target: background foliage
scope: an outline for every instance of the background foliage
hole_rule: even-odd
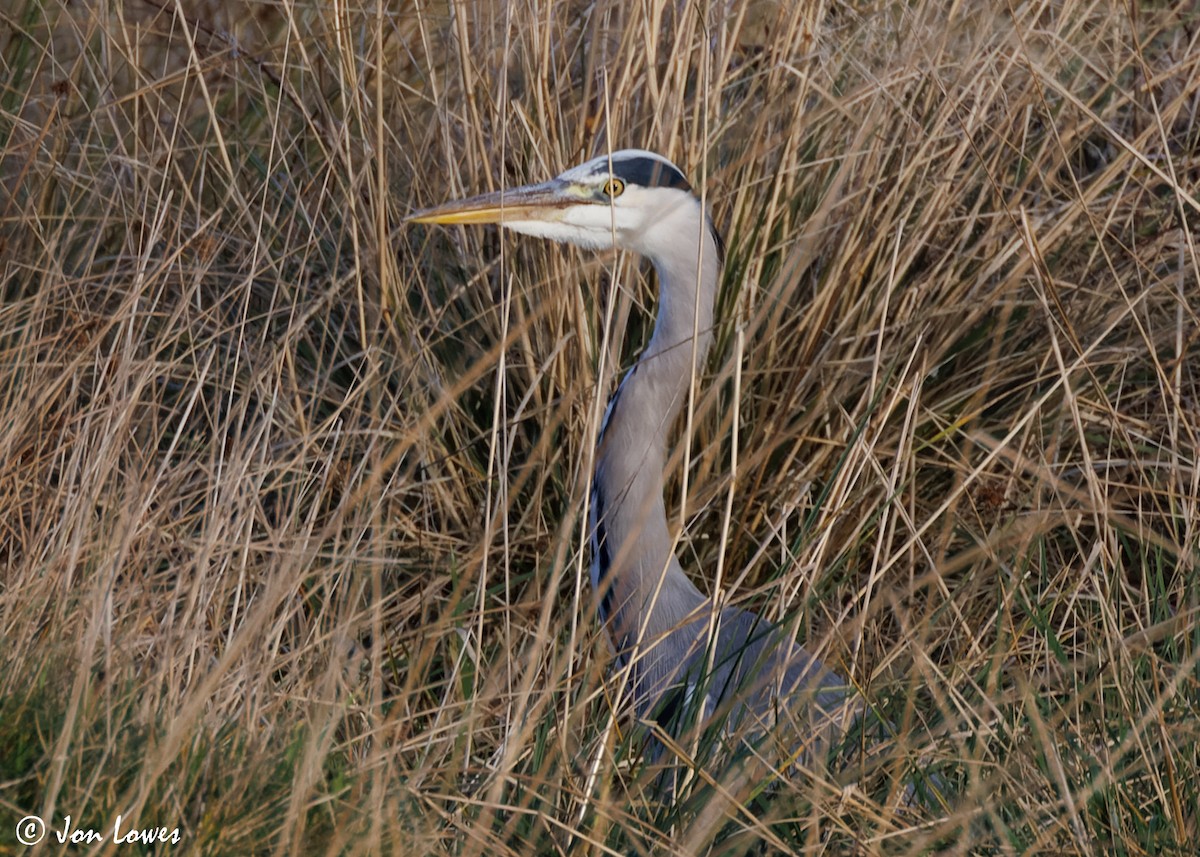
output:
[[[1194,854],[1200,786],[1198,390],[1200,17],[1190,2],[881,2],[324,4],[20,2],[0,13],[0,745],[0,849],[22,853],[13,825],[26,814],[108,830],[116,815],[182,830],[186,853],[698,854],[708,852]],[[590,444],[605,397],[648,335],[653,279],[634,259],[593,256],[484,229],[431,231],[401,224],[412,209],[470,192],[543,179],[595,153],[630,146],[663,151],[695,179],[729,243],[716,350],[669,476],[668,505],[683,531],[682,560],[699,584],[788,622],[903,726],[893,757],[931,759],[954,786],[945,807],[898,812],[886,791],[799,774],[726,816],[649,801],[628,714],[611,706],[615,688],[587,588],[581,514]]]

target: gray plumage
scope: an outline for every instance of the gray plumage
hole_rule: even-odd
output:
[[[856,695],[843,679],[761,617],[738,608],[724,608],[714,624],[710,603],[686,576],[672,550],[662,494],[667,434],[687,399],[694,372],[702,370],[712,340],[713,308],[722,262],[721,241],[698,199],[677,181],[669,189],[654,192],[664,199],[646,230],[628,237],[628,248],[647,256],[657,271],[660,303],[652,339],[610,402],[599,441],[591,506],[592,580],[611,639],[622,664],[630,664],[635,710],[644,717],[654,714],[672,688],[683,686],[685,700],[700,702],[699,720],[714,713],[728,714],[729,723],[770,728],[783,699],[790,715],[806,714],[815,740],[826,746],[857,713]],[[712,672],[703,678],[702,701],[689,691],[711,661]],[[611,158],[615,175],[626,158],[644,161],[646,156],[617,153]],[[598,159],[591,164],[603,173],[608,159]],[[710,625],[717,631],[714,642],[709,640]]]
[[[451,223],[497,222],[513,230],[590,247],[627,249],[647,257],[658,272],[659,302],[653,337],[610,400],[599,437],[590,507],[593,585],[601,616],[620,665],[629,669],[634,709],[641,718],[656,716],[668,731],[697,720],[702,727],[714,716],[724,716],[730,728],[761,736],[786,720],[802,757],[813,757],[839,738],[862,710],[861,698],[843,679],[761,617],[740,609],[723,608],[714,624],[711,605],[683,571],[673,551],[662,495],[668,432],[687,399],[693,378],[702,370],[712,341],[714,303],[723,257],[721,238],[680,170],[663,157],[645,151],[631,150],[598,157],[548,182],[456,202],[414,215],[413,221]],[[696,717],[677,717],[682,709],[690,709]]]

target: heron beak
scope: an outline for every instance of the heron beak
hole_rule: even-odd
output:
[[[415,212],[404,220],[408,223],[459,224],[503,224],[508,222],[529,221],[553,222],[561,219],[560,212],[565,208],[593,201],[586,189],[581,194],[576,186],[556,180],[540,184],[508,189],[454,201]]]

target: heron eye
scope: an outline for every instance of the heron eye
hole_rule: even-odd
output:
[[[611,177],[606,181],[602,187],[602,193],[612,199],[619,197],[623,192],[625,188],[625,184],[620,178]]]

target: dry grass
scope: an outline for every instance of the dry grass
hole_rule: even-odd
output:
[[[349,7],[284,1],[243,20],[243,6],[23,3],[0,14],[0,398],[1,850],[16,854],[15,820],[30,813],[107,831],[117,814],[182,830],[178,853],[696,854],[757,852],[1195,854],[1200,796],[1200,443],[1200,275],[1195,232],[1200,221],[1200,18],[1191,3],[808,3],[484,3]],[[944,811],[895,813],[874,778],[841,792],[803,775],[719,817],[706,810],[703,783],[675,810],[651,805],[638,775],[637,729],[609,704],[615,692],[587,590],[581,512],[597,409],[646,336],[653,281],[636,263],[478,231],[400,227],[410,209],[478,189],[542,179],[606,147],[647,146],[670,155],[701,185],[730,243],[716,350],[668,490],[683,527],[682,559],[706,589],[720,561],[722,588],[794,626],[905,727],[894,758],[930,752],[954,790]]]

